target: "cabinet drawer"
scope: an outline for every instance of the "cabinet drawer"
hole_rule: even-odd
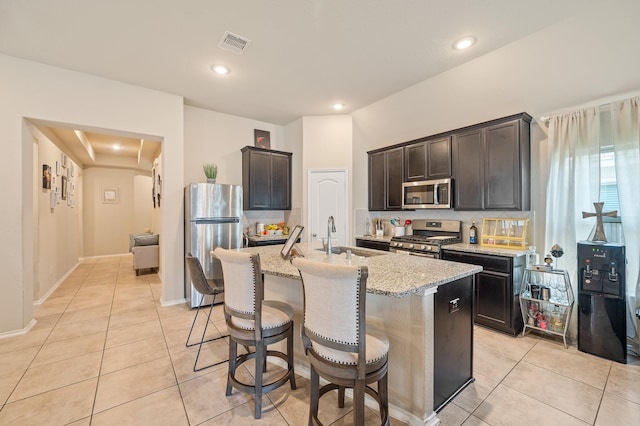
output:
[[[472,264],[482,266],[484,270],[490,271],[501,272],[511,274],[513,266],[511,258],[491,255],[476,254],[444,250],[443,252],[445,260],[449,260],[464,263]]]

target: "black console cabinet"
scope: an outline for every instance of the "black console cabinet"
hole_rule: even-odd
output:
[[[242,149],[243,202],[245,210],[291,210],[291,161],[292,153],[247,146]]]
[[[475,302],[474,323],[479,324],[514,336],[522,331],[523,325],[519,302],[520,287],[526,261],[524,255],[515,257],[491,255],[443,249],[441,259],[482,266],[484,270],[476,275],[475,292]]]

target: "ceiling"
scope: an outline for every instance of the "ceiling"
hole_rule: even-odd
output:
[[[82,72],[181,96],[185,104],[275,124],[286,125],[303,116],[333,114],[331,104],[343,102],[347,114],[578,13],[585,7],[582,0],[540,0],[533,2],[506,0],[350,0],[249,0],[221,1],[217,0],[65,1],[36,0],[24,1],[0,0],[0,53]],[[227,30],[251,40],[240,56],[217,47]],[[478,42],[468,50],[458,51],[451,48],[455,40],[466,35],[476,36]],[[229,75],[219,76],[210,71],[213,64],[223,64],[231,68]],[[604,0],[590,0],[592,7]],[[98,149],[98,136],[92,135]]]

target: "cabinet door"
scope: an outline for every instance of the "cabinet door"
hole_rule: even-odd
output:
[[[451,163],[452,159],[451,150],[451,137],[446,137],[446,138],[431,140],[426,142],[427,160],[427,173],[426,177],[429,179],[439,179],[451,177]]]
[[[513,296],[511,290],[511,275],[506,273],[487,271],[483,271],[477,274],[476,285],[476,309],[475,318],[477,323],[500,329],[506,329],[510,328],[511,309],[511,304]]]
[[[402,207],[402,194],[403,172],[403,155],[404,149],[402,147],[389,150],[385,152],[386,156],[385,161],[386,183],[386,204],[385,206],[387,210],[400,210]]]
[[[518,120],[506,123],[487,127],[485,131],[485,141],[486,157],[484,174],[485,178],[484,209],[507,210],[520,209],[520,163]]]
[[[427,176],[426,174],[427,166],[427,143],[423,142],[414,144],[404,147],[404,180],[405,182],[426,180]]]
[[[267,152],[253,151],[249,151],[248,174],[249,189],[248,191],[249,205],[244,207],[246,209],[269,209],[271,205],[271,154]]]
[[[291,158],[289,155],[274,153],[271,156],[271,209],[276,210],[291,210],[291,166],[290,162]]]
[[[368,188],[369,192],[368,196],[369,202],[369,210],[375,211],[376,210],[385,210],[385,152],[377,152],[379,153],[369,154],[369,180]]]
[[[483,187],[484,177],[484,165],[483,133],[482,129],[477,129],[466,132],[455,134],[453,140],[454,195],[455,203],[455,210],[483,210],[484,191]]]

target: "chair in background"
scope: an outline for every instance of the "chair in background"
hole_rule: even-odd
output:
[[[137,277],[142,269],[153,269],[157,274],[159,266],[159,234],[141,234],[135,235],[131,234],[130,239],[131,251],[133,255],[133,265]]]
[[[262,395],[279,387],[289,381],[292,390],[296,390],[293,353],[293,309],[285,303],[274,301],[263,301],[264,293],[264,285],[259,256],[243,252],[228,250],[219,247],[215,249],[214,254],[221,262],[226,284],[225,301],[225,317],[229,334],[229,364],[226,395],[230,396],[234,388],[254,395],[255,405],[254,418],[261,418]],[[286,371],[268,383],[263,383],[263,374],[266,368],[267,357],[278,357],[288,362]],[[255,386],[241,382],[236,376],[237,368],[250,359],[255,359]],[[286,339],[286,353],[267,349],[268,345],[279,342]],[[255,347],[255,352],[238,355],[238,344],[248,347]]]
[[[224,283],[220,283],[216,281],[207,279],[206,278],[199,259],[188,253],[186,257],[187,265],[193,286],[202,295],[186,342],[186,347],[190,347],[198,345],[198,352],[194,364],[193,371],[196,372],[227,361],[226,360],[198,368],[197,365],[203,344],[209,342],[221,339],[228,336],[225,335],[206,340],[205,337],[210,320],[216,296],[220,294],[224,293]],[[209,295],[213,296],[209,311],[202,335],[201,340],[195,343],[189,343],[195,325],[197,321],[198,316],[203,304],[204,298]]]
[[[294,258],[291,263],[298,268],[303,282],[304,304],[304,323],[302,329],[302,337],[305,350],[310,362],[311,378],[309,425],[321,425],[318,416],[319,400],[325,393],[338,389],[339,407],[344,408],[345,388],[353,388],[353,405],[354,425],[364,426],[365,412],[364,400],[365,392],[378,401],[382,425],[389,425],[387,377],[389,341],[386,337],[367,332],[365,317],[366,285],[368,271],[367,266],[337,265],[300,258]],[[326,379],[329,383],[320,388],[319,377]],[[377,382],[377,391],[368,385]]]

